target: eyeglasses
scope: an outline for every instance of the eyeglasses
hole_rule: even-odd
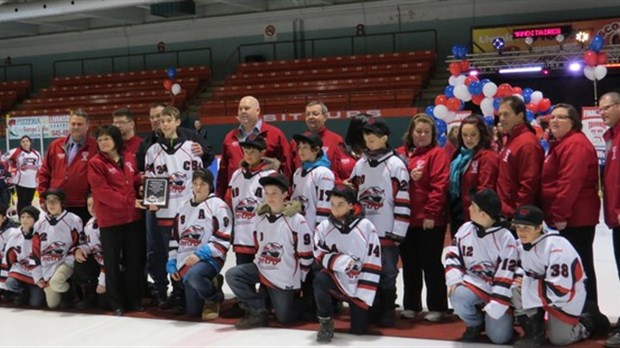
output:
[[[606,112],[607,111],[614,106],[620,104],[618,103],[614,103],[604,106],[600,107],[598,111],[600,113]]]

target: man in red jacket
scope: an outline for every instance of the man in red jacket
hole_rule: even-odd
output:
[[[135,126],[134,115],[129,109],[125,108],[121,108],[116,110],[112,113],[113,121],[113,125],[119,128],[124,142],[124,146],[126,151],[134,155],[136,154],[143,140],[143,139],[135,134]]]
[[[340,163],[341,159],[341,150],[344,146],[344,142],[343,137],[327,129],[325,125],[327,118],[328,111],[327,107],[324,103],[316,101],[310,101],[305,108],[305,122],[309,131],[317,133],[321,137],[323,145],[323,150],[327,155],[330,162],[330,168],[335,175],[336,179],[340,181],[348,179],[348,174],[342,170]],[[297,142],[293,139],[290,144],[291,145],[293,166],[292,171],[293,172],[302,165],[297,152]]]
[[[499,110],[499,121],[504,132],[508,135],[508,139],[500,154],[498,171],[497,192],[502,204],[502,212],[505,217],[512,219],[516,207],[523,205],[537,205],[536,199],[539,193],[541,170],[544,157],[544,152],[537,139],[534,130],[525,120],[526,107],[523,101],[514,95],[502,99]]]
[[[70,135],[54,140],[49,146],[42,166],[37,173],[38,185],[37,190],[40,194],[51,188],[61,188],[66,195],[65,209],[79,216],[85,224],[90,218],[86,204],[87,195],[89,188],[87,177],[88,160],[97,153],[97,144],[95,139],[89,135],[89,125],[88,114],[80,109],[71,112],[70,121]],[[46,210],[44,200],[40,199],[41,208]]]
[[[603,135],[607,145],[607,150],[603,175],[604,216],[606,225],[613,230],[613,242],[615,258],[617,269],[620,273],[620,193],[618,189],[620,186],[620,155],[619,151],[620,145],[620,93],[616,92],[611,92],[603,95],[599,101],[599,112],[603,121],[609,128]],[[613,334],[605,343],[605,347],[620,347],[620,319],[616,325],[614,336]]]
[[[217,178],[216,191],[217,196],[223,199],[226,193],[230,179],[235,170],[239,168],[240,161],[243,159],[243,152],[239,143],[243,141],[251,134],[262,134],[266,141],[267,145],[265,157],[275,158],[279,160],[281,164],[281,171],[285,176],[290,178],[292,174],[291,168],[292,164],[290,147],[285,135],[281,130],[274,126],[267,124],[264,120],[260,118],[260,106],[258,101],[255,97],[247,96],[241,99],[239,103],[238,114],[239,126],[228,133],[225,137],[219,167]]]

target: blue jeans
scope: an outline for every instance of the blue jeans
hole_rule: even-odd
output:
[[[191,316],[199,316],[203,310],[204,301],[214,301],[219,300],[218,295],[213,288],[211,281],[218,273],[211,264],[202,261],[193,265],[189,270],[183,280],[185,292],[186,315]]]
[[[380,277],[379,288],[384,289],[396,289],[396,279],[398,275],[399,271],[397,265],[399,257],[399,248],[396,246],[381,246],[381,258],[382,268]]]
[[[499,318],[495,319],[484,313],[481,309],[486,303],[469,289],[461,285],[456,287],[454,293],[449,297],[455,312],[465,323],[467,327],[473,327],[480,326],[484,324],[485,328],[486,334],[491,341],[496,344],[505,344],[513,338],[513,317],[508,311]]]
[[[147,271],[153,280],[156,289],[161,297],[167,294],[168,286],[168,275],[166,269],[166,265],[168,258],[168,246],[171,228],[167,227],[160,227],[157,222],[156,213],[154,212],[146,211],[145,215],[147,243]]]
[[[23,292],[29,292],[29,307],[43,307],[46,302],[45,297],[44,290],[35,285],[31,285],[16,279],[17,278],[8,277],[5,284],[8,291],[14,292],[20,294]]]
[[[226,280],[229,286],[237,298],[244,303],[248,310],[253,311],[262,311],[267,310],[266,300],[269,299],[272,306],[275,312],[276,318],[281,324],[290,324],[298,320],[301,314],[301,305],[297,295],[297,290],[280,290],[267,287],[265,292],[256,292],[256,284],[260,283],[259,271],[255,263],[249,263],[236,266],[230,269],[226,273]]]
[[[333,297],[340,299],[346,296],[340,291],[332,278],[325,272],[319,272],[313,280],[314,295],[317,307],[317,316],[323,318],[332,317],[334,309],[333,302]],[[368,321],[368,311],[358,306],[351,301],[347,301],[349,305],[350,311],[351,333],[359,335],[367,333]]]

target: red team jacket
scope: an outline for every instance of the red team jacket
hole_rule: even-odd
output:
[[[463,206],[463,213],[464,221],[470,221],[469,209],[471,202],[471,194],[486,188],[494,189],[497,181],[498,169],[498,154],[491,150],[485,149],[480,149],[474,155],[467,169],[463,174],[461,178],[461,198]]]
[[[551,143],[549,152],[543,163],[541,178],[541,193],[542,207],[545,214],[545,220],[550,226],[554,226],[556,222],[567,221],[567,227],[594,226],[599,222],[600,200],[598,196],[598,160],[596,152],[592,144],[582,132],[573,130],[560,140]]]
[[[527,204],[536,205],[538,196],[542,163],[544,158],[544,152],[537,139],[534,133],[529,130],[525,124],[515,125],[508,137],[507,141],[500,154],[499,159],[498,177],[496,190],[502,204],[502,212],[504,216],[511,219],[513,217],[516,207]]]
[[[142,138],[136,135],[133,136],[133,137],[124,143],[125,147],[125,151],[126,151],[134,155],[135,155],[140,147],[141,143],[142,144],[143,140]]]
[[[127,152],[122,157],[123,164],[122,168],[118,163],[113,162],[106,154],[99,153],[90,160],[88,170],[88,181],[92,189],[93,193],[95,211],[97,216],[97,222],[100,228],[122,225],[141,220],[142,214],[139,210],[135,208],[136,192],[135,188],[141,184],[141,177],[137,169],[134,155]]]
[[[242,149],[239,145],[239,129],[235,128],[226,135],[223,142],[222,153],[220,161],[220,165],[217,177],[216,190],[217,196],[223,199],[225,197],[229,182],[232,175],[239,167],[240,163],[243,158],[243,153]],[[279,160],[281,164],[280,169],[285,176],[289,178],[292,176],[291,168],[292,164],[290,147],[286,137],[281,130],[268,124],[263,120],[261,132],[265,137],[267,145],[267,149],[265,157],[275,158]]]
[[[449,185],[449,159],[444,149],[438,146],[428,147],[418,148],[411,152],[406,151],[404,147],[398,147],[397,153],[407,155],[407,167],[410,172],[415,168],[421,166],[423,167],[423,173],[421,178],[417,181],[410,180],[409,190],[411,206],[410,227],[422,227],[423,219],[431,219],[435,221],[435,226],[446,226],[446,202]]]
[[[347,172],[341,168],[342,147],[344,146],[344,141],[341,136],[329,130],[325,126],[323,129],[318,132],[323,142],[323,150],[325,151],[330,162],[330,168],[334,174],[337,180],[345,180],[349,178],[351,171]],[[292,171],[293,172],[302,165],[297,151],[297,144],[295,140],[291,140],[290,144],[292,155],[292,160],[293,164]]]
[[[70,135],[66,137],[54,140],[50,145],[48,149],[42,166],[37,174],[38,184],[37,191],[41,193],[50,188],[62,188],[66,195],[65,207],[85,207],[87,194],[89,190],[87,175],[88,160],[96,154],[98,149],[96,140],[92,136],[87,136],[83,146],[77,154],[73,162],[69,166],[67,163],[67,151],[65,146],[69,140]]]
[[[619,226],[618,217],[620,214],[620,162],[618,150],[620,146],[620,121],[615,126],[604,133],[604,138],[607,144],[607,151],[603,176],[604,194],[604,212],[605,222],[609,228],[615,228]]]

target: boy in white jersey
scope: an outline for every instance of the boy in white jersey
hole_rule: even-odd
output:
[[[63,297],[70,289],[69,279],[73,273],[74,259],[84,261],[87,257],[85,250],[80,247],[85,241],[82,222],[78,216],[65,210],[63,205],[65,200],[65,195],[63,189],[51,188],[42,194],[48,213],[34,224],[34,235],[32,241],[32,252],[35,265],[31,275],[37,286],[44,290],[47,305],[51,309],[58,308]]]
[[[0,260],[2,259],[5,251],[6,250],[5,245],[9,237],[10,233],[16,226],[14,222],[7,215],[8,210],[7,206],[0,203]],[[8,273],[8,269],[1,265],[0,266],[0,291],[2,294],[6,290],[5,283]]]
[[[240,300],[246,311],[246,316],[234,325],[239,329],[245,329],[266,326],[269,312],[265,301],[267,296],[275,312],[276,318],[282,324],[290,324],[299,319],[301,312],[297,294],[304,282],[313,260],[312,253],[313,245],[311,232],[300,211],[299,202],[286,202],[289,186],[288,180],[284,175],[275,173],[259,180],[264,189],[266,203],[258,208],[259,217],[254,231],[254,246],[257,251],[254,262],[237,266],[227,271],[226,279],[232,291]],[[257,293],[255,289],[256,284],[261,284],[265,291]]]
[[[167,269],[173,280],[183,282],[185,294],[185,313],[189,316],[198,316],[202,314],[202,320],[213,320],[219,317],[219,305],[225,299],[222,291],[223,277],[219,273],[223,267],[230,244],[232,231],[232,213],[227,204],[213,193],[213,175],[209,170],[197,169],[192,175],[193,198],[184,202],[179,208],[171,235],[169,257]]]
[[[332,296],[348,302],[351,313],[351,334],[366,334],[368,322],[368,308],[372,305],[380,279],[381,269],[381,250],[379,238],[374,226],[369,220],[364,218],[361,207],[358,205],[355,191],[347,186],[339,184],[332,188],[330,196],[331,212],[329,219],[323,221],[317,226],[314,236],[314,258],[322,265],[322,271],[314,278],[314,292],[320,326],[316,340],[321,343],[329,343],[334,336]]]
[[[27,206],[21,209],[20,218],[21,226],[12,229],[6,244],[5,254],[2,260],[2,266],[8,270],[8,277],[6,283],[7,290],[15,293],[14,302],[15,306],[21,306],[27,303],[31,307],[42,307],[45,303],[45,295],[42,289],[37,286],[33,280],[32,275],[32,270],[34,267],[34,261],[31,256],[32,250],[32,245],[33,229],[35,222],[39,220],[40,213],[38,209],[32,206]]]
[[[469,209],[471,220],[460,227],[446,253],[444,264],[449,297],[456,314],[465,322],[467,328],[460,340],[464,342],[477,342],[483,330],[488,337],[494,344],[506,344],[513,336],[513,317],[510,310],[511,302],[511,288],[518,261],[518,254],[514,237],[501,218],[501,202],[494,190],[484,189],[472,196],[472,203]]]
[[[352,172],[350,180],[358,192],[358,200],[363,208],[366,218],[376,226],[381,243],[382,271],[380,285],[371,310],[371,320],[383,327],[392,327],[395,323],[396,280],[398,273],[399,243],[403,241],[406,235],[409,224],[410,205],[409,186],[409,175],[406,164],[402,160],[388,144],[390,130],[383,120],[376,118],[370,118],[364,125],[363,134],[367,149],[362,157],[356,164]]]
[[[277,160],[264,157],[267,146],[265,138],[261,135],[252,134],[239,144],[243,151],[243,159],[240,164],[240,168],[235,171],[231,177],[225,201],[229,202],[234,214],[233,252],[235,252],[237,265],[253,262],[255,252],[253,238],[253,234],[258,216],[257,211],[259,206],[264,203],[264,196],[263,187],[259,184],[259,179],[276,172],[281,164]]]
[[[546,335],[552,345],[568,345],[593,335],[604,334],[609,330],[609,320],[599,312],[584,308],[586,301],[586,292],[584,283],[586,278],[579,255],[568,240],[555,231],[543,230],[543,211],[533,206],[521,206],[516,209],[512,223],[520,240],[517,244],[521,261],[521,267],[518,271],[512,298],[515,314],[524,332],[524,336],[514,343],[514,347],[539,347],[545,344],[545,327],[546,325]],[[549,316],[545,325],[545,311]]]

